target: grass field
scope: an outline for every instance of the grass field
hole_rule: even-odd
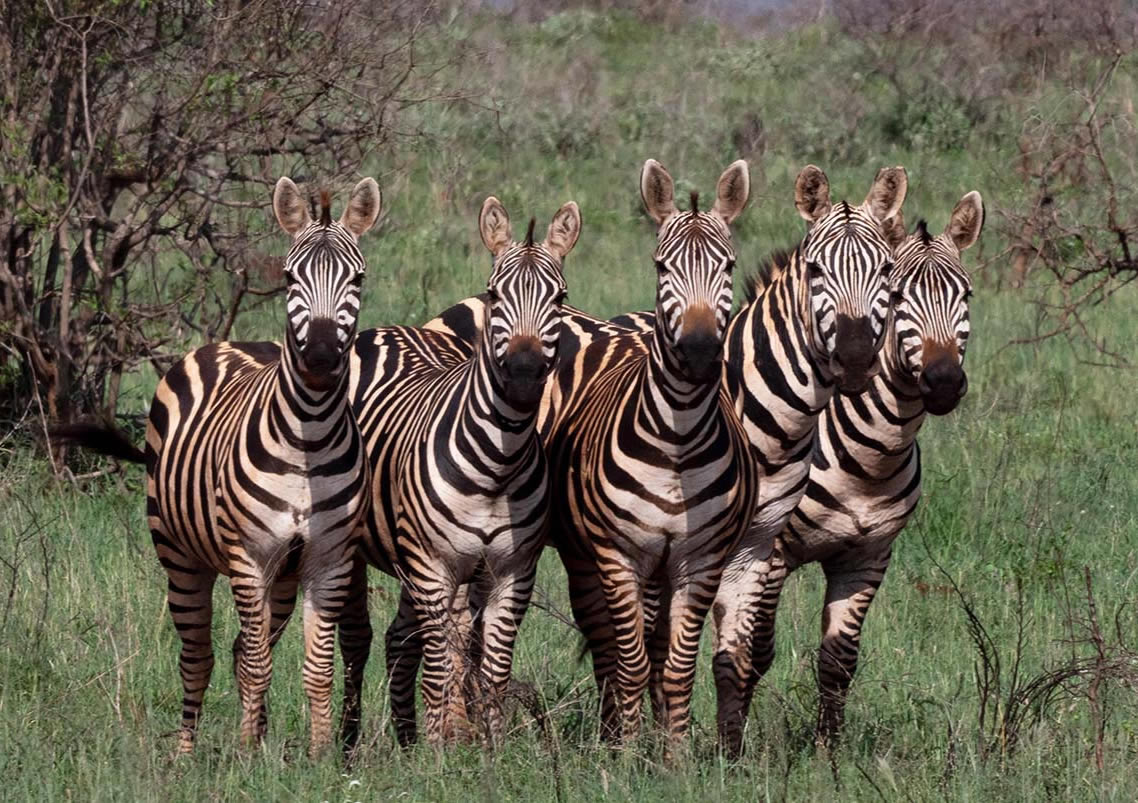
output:
[[[542,227],[565,200],[576,199],[584,217],[582,236],[566,267],[571,303],[603,316],[652,304],[652,228],[639,212],[638,167],[649,155],[668,165],[682,190],[712,191],[715,177],[734,157],[737,120],[761,113],[768,144],[752,162],[754,195],[735,232],[742,267],[802,235],[793,204],[793,176],[809,161],[826,169],[836,197],[860,201],[881,165],[905,164],[911,181],[905,216],[941,230],[954,203],[969,189],[982,191],[989,213],[987,233],[964,261],[977,269],[968,362],[970,392],[958,411],[922,430],[926,498],[895,549],[893,565],[868,619],[842,748],[831,758],[813,748],[813,659],[819,635],[821,572],[809,566],[789,581],[779,614],[778,655],[754,702],[743,761],[729,764],[714,753],[714,689],[705,659],[697,681],[692,759],[665,769],[654,736],[617,755],[597,742],[596,694],[575,633],[547,610],[569,612],[563,572],[552,553],[541,560],[538,601],[523,625],[514,674],[540,691],[546,713],[544,728],[519,711],[504,749],[398,750],[387,728],[380,639],[369,664],[364,748],[349,771],[335,759],[307,761],[299,628],[294,622],[276,652],[269,735],[262,752],[243,756],[237,748],[238,707],[229,652],[237,621],[224,583],[215,589],[215,669],[194,758],[170,761],[180,706],[176,638],[165,608],[165,578],[148,540],[140,469],[74,486],[58,478],[20,430],[0,441],[0,778],[8,800],[553,800],[808,799],[1133,800],[1138,793],[1138,703],[1133,690],[1107,682],[1097,700],[1106,717],[1103,770],[1092,760],[1096,716],[1083,684],[1073,684],[1025,720],[1015,750],[1002,751],[1000,732],[981,724],[974,649],[955,583],[998,648],[1003,693],[986,711],[1005,711],[1011,686],[1090,652],[1083,568],[1088,566],[1105,637],[1112,645],[1134,633],[1138,564],[1138,447],[1128,373],[1088,365],[1085,353],[1058,339],[1030,347],[1006,344],[1036,331],[1034,299],[1047,291],[1040,276],[1018,291],[1008,291],[996,210],[1014,207],[1026,192],[1009,167],[1008,121],[994,114],[986,127],[961,127],[949,113],[938,118],[940,136],[881,142],[870,125],[837,130],[823,104],[802,102],[811,93],[830,101],[828,72],[848,58],[848,44],[817,27],[755,42],[709,23],[659,29],[621,16],[572,12],[530,26],[498,21],[455,22],[453,34],[481,42],[488,54],[470,69],[469,82],[492,98],[497,114],[472,107],[423,107],[413,124],[430,135],[395,144],[370,166],[384,188],[386,220],[369,239],[364,325],[420,321],[483,286],[490,259],[476,238],[476,213],[485,194],[499,195],[520,230],[532,214]],[[1137,294],[1132,287],[1090,315],[1094,331],[1120,353],[1138,354]],[[270,306],[239,320],[235,339],[280,338],[284,310]],[[372,622],[382,632],[394,611],[395,585],[373,571]],[[140,373],[124,381],[123,412],[144,412],[157,377]],[[854,100],[874,111],[885,95],[868,79]]]

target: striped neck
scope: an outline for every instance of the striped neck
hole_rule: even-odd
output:
[[[656,439],[661,450],[678,456],[690,450],[693,437],[702,431],[708,421],[717,410],[720,373],[709,382],[693,383],[681,374],[678,360],[671,347],[664,343],[665,336],[658,321],[664,320],[657,310],[655,329],[650,338],[647,367],[641,384],[638,417]]]
[[[529,409],[516,409],[506,398],[504,381],[497,370],[491,341],[488,310],[477,352],[468,363],[462,380],[464,387],[458,398],[461,405],[454,416],[452,435],[456,442],[472,445],[478,457],[477,471],[481,475],[489,474],[502,480],[508,479],[518,467],[527,465],[539,443],[535,436],[538,404]]]
[[[326,447],[332,442],[348,420],[348,399],[349,373],[346,359],[342,360],[340,375],[328,390],[318,390],[310,387],[303,380],[300,369],[300,362],[293,339],[288,335],[275,373],[273,390],[268,399],[270,419],[273,423],[276,438],[292,447],[302,451],[315,451]]]
[[[883,348],[882,360],[883,370],[871,383],[871,390],[877,402],[878,410],[874,417],[879,437],[886,445],[886,453],[896,454],[907,450],[915,443],[917,435],[926,415],[926,408],[919,392],[917,379],[904,365],[900,351],[901,345],[898,337],[890,337]],[[884,454],[880,470],[887,472],[896,461],[888,461],[888,454]],[[895,331],[893,318],[891,313],[887,321],[888,331]]]
[[[745,394],[744,417],[776,415],[781,441],[798,441],[810,436],[815,430],[818,417],[834,395],[835,385],[814,344],[813,327],[809,317],[809,286],[800,257],[800,252],[796,251],[785,268],[775,275],[756,299],[741,310],[729,324],[727,355],[729,362],[742,375]]]
[[[918,395],[915,399],[892,384],[893,376],[883,372],[872,379],[867,390],[855,396],[837,395],[827,416],[838,418],[836,447],[853,457],[859,473],[869,482],[879,482],[892,479],[908,465],[917,446],[917,436],[925,417],[925,409]],[[839,434],[846,430],[858,432],[856,437],[849,438]]]

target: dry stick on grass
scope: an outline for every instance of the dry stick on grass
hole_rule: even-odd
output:
[[[1014,754],[1028,725],[1038,725],[1061,697],[1087,700],[1094,729],[1094,761],[1097,769],[1102,770],[1105,762],[1105,731],[1109,713],[1105,704],[1106,688],[1111,681],[1133,688],[1138,684],[1138,655],[1126,646],[1119,627],[1117,644],[1107,644],[1100,625],[1089,566],[1084,568],[1087,614],[1082,624],[1086,634],[1076,637],[1072,629],[1070,641],[1073,648],[1091,647],[1092,657],[1082,658],[1075,654],[1061,664],[1048,668],[1031,677],[1020,675],[1020,665],[1025,656],[1026,620],[1021,584],[1017,581],[1017,601],[1015,609],[1017,636],[1013,650],[1010,677],[1005,674],[1000,647],[957,582],[933,556],[926,539],[924,544],[930,560],[951,586],[965,615],[968,632],[977,654],[974,674],[979,710],[977,722],[977,744],[982,762],[998,755],[1002,765]]]

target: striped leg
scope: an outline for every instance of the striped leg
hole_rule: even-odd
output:
[[[181,568],[160,548],[160,556],[168,574],[168,609],[181,642],[179,666],[183,690],[182,716],[177,749],[178,754],[187,754],[192,752],[204,694],[209,684],[214,662],[211,633],[212,613],[212,590],[217,574],[205,569]]]
[[[242,562],[230,562],[236,568],[230,582],[240,621],[240,651],[237,655],[236,673],[240,698],[242,703],[241,734],[242,744],[248,748],[258,744],[263,740],[262,712],[265,696],[271,681],[272,663],[269,639],[271,615],[264,581],[245,555]]]
[[[851,568],[849,558],[822,563],[827,582],[822,622],[822,640],[818,661],[819,710],[817,728],[818,743],[830,747],[837,745],[844,716],[844,709],[849,687],[857,668],[861,628],[870,605],[884,577],[891,554],[887,551],[870,564]]]
[[[570,555],[568,549],[563,549],[561,556],[568,575],[570,600],[574,618],[585,640],[586,649],[590,652],[601,705],[601,736],[606,742],[619,739],[619,709],[617,685],[615,638],[602,583],[595,566],[591,561]]]
[[[769,669],[773,662],[775,654],[775,628],[777,608],[786,579],[796,566],[789,566],[781,549],[777,545],[768,563],[757,614],[752,643],[752,656],[753,672],[745,691],[744,716],[749,708],[753,694],[758,682]]]
[[[751,550],[738,549],[736,561],[725,569],[719,591],[714,603],[715,644],[713,666],[717,697],[717,730],[720,749],[729,757],[738,757],[742,751],[743,730],[754,681],[752,651],[755,623],[763,587],[766,564]]]
[[[421,570],[415,580],[416,587],[412,593],[422,629],[422,644],[423,668],[421,684],[425,711],[425,727],[428,743],[437,747],[456,739],[465,724],[466,712],[464,689],[466,682],[465,658],[469,642],[468,615],[453,616],[458,587],[451,579],[437,575],[429,576]]]
[[[400,746],[408,747],[416,742],[418,737],[415,704],[415,686],[423,656],[423,627],[412,596],[405,585],[401,591],[400,604],[395,618],[386,632],[386,662],[393,723]],[[473,616],[470,607],[469,585],[463,585],[457,591],[452,606],[451,615],[465,633],[470,633]],[[461,664],[454,669],[462,693],[452,695],[454,704],[464,719],[466,687],[474,679],[466,677],[465,664]],[[466,646],[470,666],[477,666],[481,648],[473,641]]]
[[[691,700],[700,640],[704,622],[714,600],[719,584],[719,571],[714,569],[679,581],[672,595],[668,609],[669,642],[662,680],[663,698],[669,758],[685,748],[691,720]]]
[[[338,637],[344,664],[344,700],[341,718],[340,737],[346,757],[350,757],[358,742],[361,717],[361,702],[364,671],[369,658],[373,635],[368,607],[367,564],[363,557],[358,554],[353,559],[349,592],[338,626]]]
[[[331,703],[334,671],[335,629],[344,597],[337,598],[325,588],[306,589],[304,604],[304,628],[305,658],[303,668],[303,684],[309,702],[310,716],[310,731],[309,756],[316,759],[331,742]],[[348,574],[349,568],[345,565],[338,574],[342,577]]]
[[[417,727],[415,707],[415,685],[422,657],[422,642],[419,619],[414,602],[406,586],[402,586],[397,614],[386,632],[386,659],[392,720],[398,742],[403,748],[412,745],[417,739]]]
[[[270,594],[270,610],[271,616],[269,640],[270,650],[274,648],[284,631],[295,607],[299,577],[295,575],[289,577],[279,578],[274,582]],[[261,733],[267,732],[268,706],[266,697],[261,706],[258,726]],[[234,667],[235,671],[240,662],[240,654],[242,650],[242,639],[240,631],[233,643]]]
[[[663,686],[664,665],[667,658],[670,636],[670,617],[671,593],[658,581],[649,581],[645,586],[643,594],[645,617],[645,633],[647,634],[650,665],[649,693],[654,722],[661,728],[666,727],[665,717],[666,707]]]
[[[650,668],[645,644],[643,610],[639,580],[634,571],[628,567],[615,563],[607,563],[600,566],[600,575],[612,625],[617,653],[616,667],[618,700],[620,705],[621,741],[628,745],[638,738],[641,729],[642,701],[648,682]]]
[[[492,745],[500,744],[504,730],[502,703],[509,686],[515,643],[519,627],[528,607],[534,584],[536,562],[531,562],[530,566],[520,574],[500,576],[488,596],[481,618],[480,637],[473,640],[480,643],[480,661],[473,665],[478,669],[485,713],[486,733]]]

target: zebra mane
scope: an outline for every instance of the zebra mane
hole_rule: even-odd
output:
[[[693,190],[690,194],[690,209],[691,213],[696,214],[699,212],[698,202],[699,194],[698,192]]]
[[[322,226],[328,226],[332,223],[330,207],[330,193],[326,190],[321,190],[320,195],[320,199],[321,213],[320,222]]]
[[[768,286],[786,269],[789,264],[793,253],[793,249],[779,249],[770,253],[764,260],[760,262],[758,268],[744,279],[744,292],[747,303],[753,303],[762,291]]]
[[[528,226],[524,243],[526,247],[532,247],[534,243],[534,239],[535,218],[531,217]]]
[[[923,245],[927,246],[932,242],[933,237],[928,230],[927,221],[923,218],[918,220],[915,233],[920,237]]]

